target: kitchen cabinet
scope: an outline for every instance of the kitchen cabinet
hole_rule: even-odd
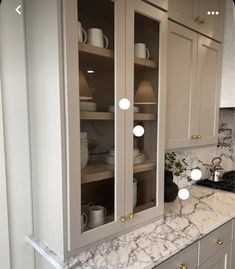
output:
[[[117,1],[103,0],[98,1],[86,0],[62,1],[62,5],[57,1],[39,5],[36,0],[26,2],[26,25],[28,56],[31,141],[32,172],[34,195],[35,236],[45,243],[58,255],[65,259],[85,248],[118,234],[124,231],[157,218],[163,214],[164,145],[165,129],[166,64],[167,24],[167,14],[159,9],[140,0]],[[43,32],[40,23],[40,13],[44,13]],[[82,26],[83,38],[78,27],[78,20]],[[103,45],[103,33],[109,41]],[[49,10],[58,10],[51,15]],[[134,52],[134,47],[141,48]],[[88,37],[87,42],[84,29]]]
[[[199,269],[230,269],[231,267],[231,244],[228,245],[218,252],[212,257],[203,264],[199,266]]]
[[[219,106],[220,72],[221,45],[214,41],[175,23],[169,21],[168,28],[168,72],[166,124],[166,145],[167,149],[172,149],[205,145],[217,143],[218,117]]]
[[[184,25],[209,37],[218,41],[223,41],[223,31],[224,9],[224,0],[169,0],[169,18]],[[211,13],[214,12],[214,14]]]
[[[143,0],[146,2],[154,5],[164,10],[168,10],[168,0]]]

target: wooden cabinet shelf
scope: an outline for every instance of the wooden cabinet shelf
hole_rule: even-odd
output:
[[[94,112],[86,111],[82,111],[81,110],[80,115],[81,120],[113,120],[114,113],[108,112]],[[147,113],[134,113],[134,120],[141,120],[145,121],[152,120],[156,120],[156,116],[155,114]]]
[[[89,44],[79,43],[79,56],[83,63],[84,62],[88,62],[90,67],[99,66],[101,65],[105,67],[107,65],[114,64],[114,54],[112,50],[104,48],[102,48],[90,45]],[[135,57],[134,61],[135,63],[136,69],[139,70],[148,68],[153,69],[157,69],[157,64],[155,61],[151,60],[143,59]]]
[[[134,61],[135,63],[135,68],[138,70],[147,69],[145,68],[152,69],[157,69],[157,65],[156,61],[145,59],[143,59],[135,57]]]
[[[87,183],[98,181],[114,177],[114,166],[113,166],[106,164],[101,160],[102,161],[98,161],[90,163],[83,169],[81,174],[82,184]],[[138,173],[141,172],[154,170],[156,161],[152,159],[151,160],[147,160],[140,164],[134,165],[134,173]]]

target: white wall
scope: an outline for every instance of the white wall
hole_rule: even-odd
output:
[[[0,9],[0,62],[3,109],[4,132],[5,140],[5,151],[8,205],[10,245],[10,253],[11,269],[34,269],[34,251],[24,241],[25,235],[33,233],[31,194],[30,171],[29,139],[28,116],[27,91],[25,51],[24,26],[23,16],[16,13],[15,8],[20,4],[22,4],[22,0],[3,0]],[[0,269],[6,269],[5,265],[0,258]],[[2,254],[2,244],[0,248]]]

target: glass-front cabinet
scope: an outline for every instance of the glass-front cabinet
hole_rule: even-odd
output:
[[[35,227],[34,236],[45,244],[60,257],[66,259],[93,245],[160,217],[163,213],[164,187],[165,117],[167,32],[167,14],[153,5],[141,0],[77,0],[45,1],[41,4],[35,0],[26,0],[25,4],[28,76],[29,82],[29,98],[31,153]],[[162,1],[148,1],[152,3]]]
[[[77,139],[78,145],[73,145],[72,150],[79,151],[79,178],[71,180],[70,188],[75,187],[74,180],[79,181],[78,191],[70,192],[78,203],[68,215],[73,215],[75,210],[79,216],[77,226],[73,223],[70,236],[70,249],[73,250],[120,232],[127,228],[158,217],[163,213],[164,125],[166,58],[166,28],[167,18],[165,13],[139,0],[118,1],[104,0],[95,1],[91,0],[77,0],[77,18],[79,98],[77,105],[79,109],[80,134]]]

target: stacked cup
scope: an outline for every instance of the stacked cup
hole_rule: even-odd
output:
[[[80,134],[80,138],[81,154],[81,166],[82,170],[87,164],[89,156],[88,155],[88,144],[87,133],[85,132],[81,132]]]

